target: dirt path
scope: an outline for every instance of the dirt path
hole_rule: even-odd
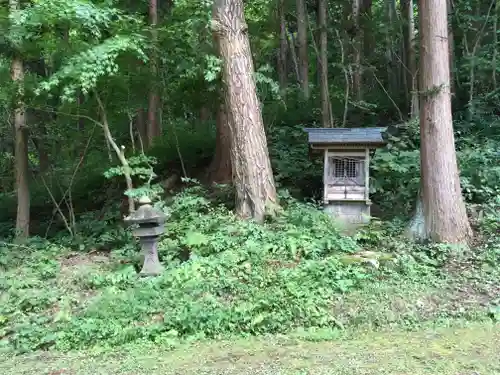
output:
[[[340,375],[421,375],[425,374],[442,375],[500,375],[500,324],[472,324],[461,328],[428,329],[417,332],[394,331],[360,333],[330,341],[305,341],[292,337],[277,337],[193,344],[169,351],[149,344],[131,346],[104,354],[81,352],[64,355],[44,353],[18,357],[0,356],[0,374],[7,375],[76,374],[87,375],[198,374],[221,375],[225,374],[300,375],[304,374],[319,375],[325,374]]]

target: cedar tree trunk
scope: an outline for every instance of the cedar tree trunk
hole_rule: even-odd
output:
[[[157,47],[158,32],[157,28],[158,18],[158,11],[157,0],[150,0],[149,11],[151,34],[153,45],[150,62],[151,74],[153,78],[150,89],[149,96],[147,139],[147,148],[152,145],[154,138],[159,137],[161,133],[160,125],[158,121],[158,108],[159,100],[157,80],[158,72],[158,58],[156,49]]]
[[[285,15],[285,0],[279,0],[278,5],[278,10],[279,26],[280,30],[279,35],[279,42],[278,69],[278,74],[280,86],[282,94],[284,93],[287,87],[288,66],[287,61],[287,49],[288,45],[287,38],[287,33]]]
[[[231,160],[233,168],[233,181],[236,191],[236,208],[237,214],[244,218],[252,218],[259,222],[263,222],[268,209],[276,205],[277,198],[262,117],[253,74],[254,70],[248,34],[248,28],[244,18],[243,0],[214,0],[212,26],[217,36],[219,48],[219,55],[222,60],[222,76],[225,89],[225,102],[228,115],[231,138]]]
[[[402,10],[404,22],[404,33],[403,31],[404,38],[405,56],[406,86],[409,92],[407,97],[410,98],[409,114],[409,118],[417,117],[419,110],[418,89],[417,64],[415,42],[415,26],[413,6],[413,0],[402,0]]]
[[[308,100],[310,96],[309,83],[309,67],[308,44],[308,22],[306,9],[304,0],[297,0],[296,4],[297,8],[297,31],[298,53],[299,76],[304,99]]]
[[[318,16],[319,38],[319,63],[320,89],[322,122],[322,126],[326,128],[329,127],[333,127],[333,121],[328,82],[328,61],[327,38],[327,0],[318,0]]]
[[[420,49],[421,53],[420,64],[421,80],[420,89],[422,94],[421,99],[420,117],[421,139],[421,164],[423,208],[427,236],[431,241],[461,244],[467,243],[471,237],[472,233],[461,192],[454,140],[451,105],[447,13],[447,5],[445,0],[420,0]]]

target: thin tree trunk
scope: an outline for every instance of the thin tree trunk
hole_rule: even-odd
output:
[[[15,171],[16,177],[17,199],[16,234],[16,240],[21,242],[27,239],[29,235],[30,213],[29,169],[28,164],[28,130],[26,126],[25,106],[23,101],[24,91],[24,65],[21,57],[16,53],[13,58],[11,64],[11,78],[17,86],[17,93],[14,108],[15,148]],[[11,14],[15,13],[21,8],[18,0],[9,0],[9,7]]]
[[[344,45],[342,38],[338,30],[334,30],[336,31],[337,39],[339,43],[341,60],[340,65],[344,73],[345,86],[344,101],[344,109],[341,127],[345,127],[347,122],[347,117],[349,108],[350,88],[349,72],[345,61],[346,61]]]
[[[392,95],[397,95],[398,93],[397,75],[396,73],[394,61],[394,54],[393,37],[392,33],[393,29],[393,25],[396,17],[395,4],[395,0],[385,0],[386,10],[386,28],[385,32],[386,42],[386,53],[387,73],[387,77],[389,85],[388,92]]]
[[[421,93],[422,91],[420,114],[421,140],[421,165],[423,204],[426,237],[433,241],[450,243],[465,244],[470,240],[472,233],[466,212],[465,205],[461,192],[456,155],[452,121],[450,83],[448,36],[447,15],[447,3],[440,0],[420,0],[420,51]]]
[[[150,62],[150,66],[152,78],[149,96],[148,117],[147,148],[152,145],[154,138],[161,136],[161,129],[158,120],[158,110],[159,100],[157,79],[158,75],[158,65],[157,46],[158,32],[157,28],[158,18],[158,11],[157,0],[150,0],[149,9],[149,13],[151,30],[151,34],[153,45]]]
[[[278,70],[279,81],[282,94],[284,93],[287,87],[287,77],[288,73],[287,60],[287,33],[285,15],[285,0],[279,0],[278,7],[278,14],[280,31],[279,36],[279,41]]]
[[[96,98],[98,105],[102,121],[102,126],[105,137],[107,142],[114,151],[120,162],[121,163],[127,188],[127,191],[131,191],[133,188],[133,183],[131,175],[131,169],[127,159],[125,155],[125,148],[123,145],[119,147],[113,138],[110,129],[107,115],[106,110],[98,94],[96,92]],[[128,204],[128,209],[129,215],[135,211],[135,204],[134,200],[131,196],[127,196]]]
[[[364,60],[371,60],[367,58],[372,55],[375,48],[375,44],[372,20],[372,0],[362,0],[362,15],[361,22],[363,30],[363,54]]]
[[[405,21],[404,28],[404,35],[405,39],[404,44],[405,49],[406,73],[406,78],[410,101],[410,109],[409,113],[410,121],[415,121],[419,113],[418,80],[415,42],[415,27],[413,7],[413,0],[407,0],[402,4],[403,16]],[[422,194],[422,179],[421,179],[416,201],[415,211],[406,231],[406,236],[417,242],[425,241],[426,237],[425,218],[423,209]]]
[[[471,38],[467,38],[464,42],[469,62],[469,96],[468,109],[466,118],[468,122],[472,121],[475,114],[475,102],[474,98],[475,94],[476,72],[476,66],[477,62],[476,55],[481,45],[482,38],[492,10],[493,10],[497,0],[491,0],[485,20],[481,27],[481,22],[477,21],[479,31],[475,31]],[[481,7],[482,3],[477,3],[476,18],[479,21],[481,12]],[[471,50],[468,46],[468,41],[473,39]]]
[[[298,59],[300,80],[303,96],[305,100],[308,100],[310,96],[309,81],[309,65],[308,46],[307,29],[308,31],[307,20],[308,20],[304,0],[297,0],[296,4],[297,8],[297,25],[298,33],[297,31],[298,47]]]
[[[408,92],[408,98],[410,98],[409,113],[409,118],[413,118],[417,116],[419,111],[418,86],[417,65],[416,54],[415,25],[413,7],[413,0],[404,0],[402,3],[402,10],[404,22],[404,38],[405,58],[406,84]]]
[[[311,34],[313,40],[312,41],[313,47],[316,57],[316,74],[317,86],[321,88],[321,57],[320,46],[321,42],[320,38],[321,30],[321,25],[320,27],[321,22],[320,18],[321,14],[320,8],[322,7],[322,0],[315,0],[316,4],[316,27],[313,31],[310,24],[308,25],[310,34]],[[307,4],[306,7],[307,10]]]
[[[318,0],[318,15],[319,37],[319,58],[320,86],[322,125],[324,127],[333,127],[333,121],[328,82],[328,61],[327,38],[327,0]]]
[[[295,75],[298,83],[299,82],[300,84],[300,74],[297,55],[296,51],[295,40],[292,34],[287,31],[287,38],[290,54],[291,55],[294,68]]]
[[[362,59],[363,32],[360,25],[361,10],[362,4],[362,0],[352,0],[352,15],[354,26],[354,35],[352,40],[353,58],[353,91],[355,99],[359,101],[362,100],[362,67],[361,63]]]
[[[138,108],[137,111],[136,122],[136,126],[139,138],[139,142],[141,147],[142,153],[147,147],[148,140],[147,137],[147,125],[145,119],[145,112],[143,108]]]
[[[230,127],[228,123],[229,119],[225,106],[224,98],[222,96],[222,102],[218,105],[216,121],[216,144],[214,156],[208,170],[208,174],[209,182],[214,182],[220,184],[227,184],[231,183],[232,179],[231,152],[231,140]]]
[[[258,222],[263,222],[267,212],[275,209],[277,202],[277,197],[261,112],[254,79],[254,69],[248,34],[248,27],[244,19],[243,0],[215,0],[213,7],[213,27],[219,42],[219,51],[223,64],[222,75],[225,86],[225,102],[228,114],[231,137],[231,160],[233,168],[233,181],[236,191],[236,213],[243,218],[252,218]]]
[[[359,48],[361,49],[361,61],[362,65],[361,74],[362,81],[361,90],[361,100],[364,93],[372,91],[373,86],[376,84],[373,78],[373,74],[367,74],[363,67],[370,67],[372,64],[375,46],[374,35],[374,24],[372,18],[372,0],[361,0],[361,4],[362,6],[361,11],[360,24],[361,32]]]
[[[492,76],[493,90],[497,91],[497,81],[496,74],[497,66],[498,44],[498,34],[497,36],[498,28],[498,19],[499,15],[500,7],[499,1],[495,1],[495,10],[493,20],[493,48],[492,66],[491,64],[492,70]]]

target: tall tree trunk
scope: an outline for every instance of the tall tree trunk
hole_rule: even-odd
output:
[[[352,0],[352,16],[354,28],[354,34],[352,39],[353,59],[353,63],[354,67],[353,72],[353,91],[355,99],[359,101],[362,100],[362,62],[363,36],[363,32],[360,23],[361,12],[362,4],[362,0]]]
[[[278,68],[278,73],[280,86],[282,94],[284,93],[287,87],[287,77],[288,73],[287,60],[287,34],[285,14],[285,0],[279,0],[278,5],[278,10],[279,26],[280,30],[279,35],[279,41]]]
[[[147,148],[152,145],[154,138],[161,136],[161,129],[158,120],[158,109],[159,101],[157,77],[158,77],[158,63],[157,48],[158,32],[157,28],[158,18],[158,11],[157,0],[150,0],[149,7],[149,13],[153,48],[151,53],[150,66],[152,78],[149,96],[148,116],[147,139]]]
[[[231,137],[228,114],[227,113],[223,96],[221,95],[222,102],[218,104],[216,120],[216,143],[214,156],[208,171],[209,182],[214,182],[220,184],[227,184],[231,183],[232,179],[231,152]]]
[[[492,66],[491,64],[492,70],[492,76],[493,90],[496,91],[497,89],[497,80],[496,76],[497,66],[498,44],[498,19],[500,12],[500,5],[498,1],[495,2],[495,7],[493,21],[493,48]]]
[[[450,83],[448,36],[447,15],[447,5],[445,1],[439,0],[420,0],[420,27],[419,31],[421,56],[420,61],[421,82],[420,87],[422,92],[420,114],[421,142],[421,167],[423,203],[423,209],[425,220],[426,234],[429,239],[436,242],[441,242],[463,244],[470,240],[472,233],[466,212],[465,205],[461,192],[456,156],[452,121]]]
[[[231,160],[233,168],[233,181],[236,191],[236,210],[238,215],[245,218],[252,218],[259,222],[263,222],[267,211],[277,205],[277,197],[261,112],[254,79],[254,69],[248,34],[248,27],[244,19],[243,0],[215,0],[213,7],[213,27],[219,42],[219,51],[223,64],[222,75],[225,88],[225,102],[228,114],[231,137]]]
[[[287,37],[288,45],[293,65],[296,78],[298,83],[300,84],[301,80],[300,79],[300,74],[298,60],[296,49],[296,45],[295,40],[292,33],[287,32]]]
[[[297,0],[296,4],[297,8],[297,22],[298,60],[300,81],[304,99],[308,100],[310,96],[309,81],[309,67],[308,44],[308,19],[304,0]]]
[[[417,116],[419,111],[418,84],[416,50],[414,11],[413,0],[403,0],[401,4],[404,23],[404,31],[403,29],[405,56],[406,85],[408,92],[407,96],[410,100],[409,107],[409,118],[413,118]]]
[[[496,73],[497,67],[498,45],[498,21],[500,6],[499,2],[495,1],[493,17],[492,31],[493,37],[492,43],[493,47],[491,66],[492,71],[491,73],[492,83],[492,87],[495,92],[497,89],[497,80]]]
[[[415,121],[419,114],[418,80],[415,42],[415,27],[413,7],[413,0],[406,0],[401,4],[404,22],[404,41],[406,69],[406,75],[408,95],[410,99],[409,108],[409,115],[410,121]],[[422,198],[422,179],[421,179],[416,201],[415,211],[406,231],[406,235],[413,240],[419,242],[426,240],[425,216],[424,215]]]
[[[368,57],[373,54],[375,47],[375,42],[373,29],[372,14],[372,0],[362,0],[362,14],[361,23],[363,31],[363,56],[365,60],[369,60]]]
[[[455,67],[454,44],[453,21],[452,23],[453,15],[453,4],[452,0],[447,0],[447,7],[448,29],[448,40],[449,54],[450,76],[450,85],[451,93],[454,94],[454,75]]]
[[[397,81],[398,77],[395,63],[394,58],[394,53],[393,36],[394,24],[396,17],[395,0],[385,0],[386,20],[386,28],[385,32],[386,44],[386,53],[387,73],[387,77],[389,85],[389,91],[388,89],[390,95],[398,95],[398,85]]]
[[[318,16],[319,38],[319,50],[320,55],[319,58],[320,86],[320,93],[322,121],[322,127],[333,127],[333,121],[328,82],[328,61],[327,38],[327,0],[318,0]]]
[[[362,50],[361,57],[362,68],[361,72],[362,80],[361,91],[360,95],[362,100],[363,93],[372,91],[372,88],[377,84],[374,80],[374,74],[365,74],[363,67],[368,66],[372,66],[374,51],[376,45],[374,35],[374,24],[372,14],[372,0],[361,0],[361,8],[360,27],[362,32],[360,38],[360,44],[359,48]]]
[[[25,108],[23,100],[24,92],[24,68],[22,58],[16,53],[13,58],[11,64],[11,78],[17,86],[17,92],[14,108],[15,146],[15,171],[16,177],[17,199],[16,234],[16,240],[23,242],[29,235],[30,213],[29,169],[28,166],[28,130],[26,126]],[[16,13],[20,7],[19,1],[15,0],[9,0],[9,6],[11,14]]]

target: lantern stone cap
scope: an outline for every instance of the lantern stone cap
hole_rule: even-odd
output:
[[[140,198],[138,203],[142,206],[143,205],[150,204],[152,203],[149,197],[145,195]]]
[[[125,223],[130,224],[155,224],[160,225],[164,223],[166,219],[166,215],[161,211],[152,206],[150,198],[146,196],[142,196],[139,201],[139,208],[124,219]]]

